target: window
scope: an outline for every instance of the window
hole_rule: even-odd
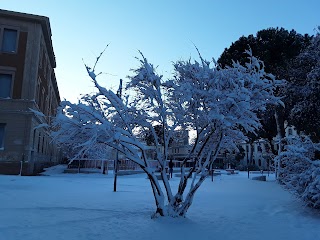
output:
[[[45,137],[46,136],[42,135],[42,140],[41,149],[41,153],[44,154],[45,148]]]
[[[39,154],[40,149],[40,145],[41,133],[39,132],[38,140],[37,145],[37,151]]]
[[[0,98],[9,98],[11,97],[12,81],[12,74],[8,74],[0,73]]]
[[[36,139],[37,131],[38,130],[34,129],[33,134],[32,148],[33,152],[35,148],[35,143]]]
[[[5,125],[7,124],[3,123],[0,123],[0,150],[3,150],[4,148],[4,139]]]
[[[16,52],[17,44],[18,31],[17,30],[4,28],[3,31],[2,43],[2,47],[1,48],[2,52],[13,53],[15,53]]]

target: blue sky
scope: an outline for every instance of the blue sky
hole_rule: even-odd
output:
[[[4,9],[47,16],[50,18],[53,44],[57,62],[56,74],[61,97],[73,101],[77,99],[80,94],[91,92],[95,89],[87,76],[82,60],[91,66],[95,59],[108,43],[110,44],[97,69],[108,74],[101,75],[100,82],[104,87],[116,89],[120,78],[124,78],[130,74],[130,69],[138,66],[138,62],[135,58],[138,54],[138,50],[142,51],[149,61],[158,67],[158,72],[169,78],[172,71],[172,62],[183,59],[196,58],[197,54],[193,44],[197,46],[204,57],[208,59],[218,58],[224,49],[243,35],[255,34],[259,30],[271,27],[283,27],[289,30],[294,29],[299,33],[305,33],[314,34],[314,28],[320,24],[319,10],[320,6],[320,0],[270,0],[266,1],[250,0],[199,0],[195,1],[181,0],[126,0],[85,0],[0,0],[0,7]]]

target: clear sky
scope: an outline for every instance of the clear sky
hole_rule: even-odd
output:
[[[61,97],[75,102],[80,94],[92,92],[94,87],[86,73],[83,62],[92,65],[95,59],[108,43],[111,43],[96,70],[108,73],[100,77],[100,82],[104,87],[116,89],[120,78],[125,79],[130,73],[130,69],[139,66],[135,58],[138,54],[138,50],[142,51],[149,61],[158,67],[158,73],[168,77],[172,71],[172,62],[183,59],[196,58],[197,54],[193,44],[197,46],[204,58],[210,59],[213,57],[217,59],[226,47],[243,35],[247,36],[265,28],[274,27],[283,27],[289,30],[294,29],[299,33],[305,33],[314,34],[314,28],[320,24],[320,0],[199,0],[195,1],[187,0],[85,0],[0,0],[0,8],[3,9],[42,15],[49,17],[51,24],[53,45],[57,63],[56,74]]]

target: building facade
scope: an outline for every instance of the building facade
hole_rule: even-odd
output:
[[[48,17],[2,10],[0,10],[0,174],[19,174],[30,175],[38,173],[45,167],[58,163],[61,158],[60,149],[52,143],[47,128],[40,127],[50,123],[60,102],[60,98],[54,70],[56,63],[51,38],[51,29]]]
[[[189,139],[189,131],[187,130],[176,130],[173,135],[173,139],[168,149],[168,157],[169,159],[176,160],[180,161],[186,159],[184,158],[188,158],[190,150]]]
[[[257,169],[270,170],[274,170],[273,161],[274,155],[272,154],[271,147],[277,151],[278,149],[278,136],[277,136],[273,138],[272,147],[269,142],[263,139],[260,139],[256,141],[251,145],[252,144],[243,144],[242,147],[244,150],[244,157],[242,161],[241,162],[242,166],[253,165],[257,167]],[[285,123],[285,137],[299,136],[298,135],[298,133],[294,126],[290,126],[286,121]]]

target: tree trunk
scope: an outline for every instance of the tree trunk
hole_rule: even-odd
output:
[[[118,171],[118,167],[119,161],[118,163],[119,159],[119,153],[117,150],[116,155],[116,159],[114,165],[114,192],[118,191],[117,190],[117,179]]]

